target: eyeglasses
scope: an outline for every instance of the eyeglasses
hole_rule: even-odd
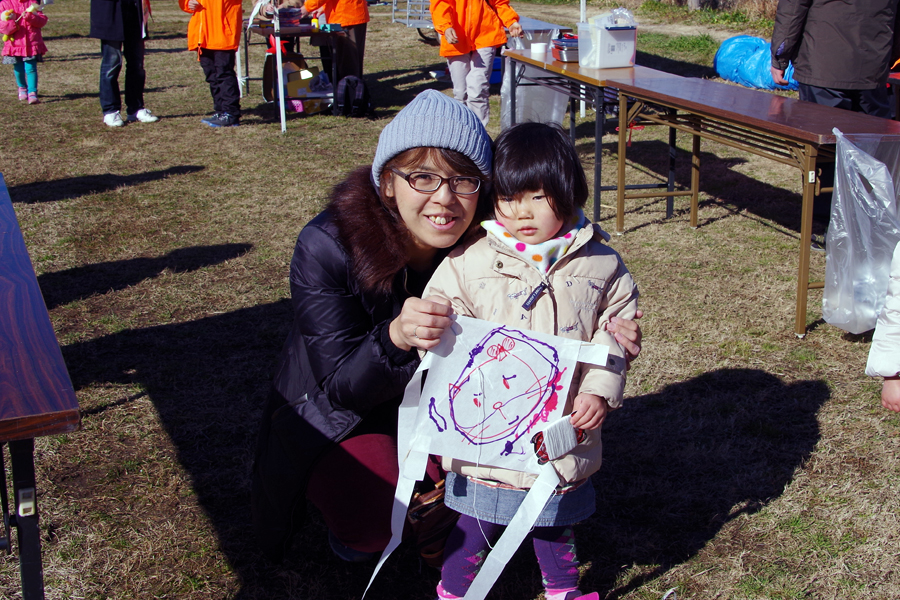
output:
[[[391,167],[391,171],[405,179],[412,189],[424,193],[431,193],[436,191],[446,182],[453,193],[464,195],[469,195],[478,192],[481,186],[481,181],[478,177],[456,176],[445,178],[433,173],[423,172],[414,172],[407,174],[402,172],[395,168]]]

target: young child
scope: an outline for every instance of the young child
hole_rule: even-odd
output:
[[[488,234],[452,251],[436,270],[422,297],[437,296],[449,300],[455,313],[516,327],[610,346],[610,354],[624,358],[624,351],[605,327],[613,316],[631,319],[637,310],[638,289],[618,254],[603,243],[610,236],[588,221],[582,211],[588,196],[587,181],[575,148],[560,127],[535,123],[524,123],[505,130],[497,139],[494,157],[494,218],[481,223]],[[597,599],[597,593],[583,596],[578,589],[578,563],[572,526],[595,511],[594,490],[589,478],[601,465],[600,428],[609,409],[621,406],[626,373],[579,363],[564,407],[573,427],[584,432],[583,440],[568,454],[552,462],[560,478],[559,488],[539,517],[532,535],[534,549],[542,572],[547,600]],[[444,457],[443,465],[447,472],[445,503],[462,515],[447,541],[438,597],[444,599],[464,597],[492,545],[502,533],[535,480],[534,475]]]
[[[882,393],[882,403],[884,407],[896,412],[900,412],[900,243],[894,250],[891,264],[890,279],[884,307],[877,321],[866,368],[866,375],[884,377]]]
[[[455,99],[465,103],[481,120],[486,127],[489,120],[489,93],[490,79],[496,50],[507,42],[504,26],[512,37],[521,37],[523,33],[518,14],[509,4],[509,0],[430,0],[430,8],[435,29],[441,34],[440,56],[447,58]]]
[[[1,0],[0,5],[0,32],[4,37],[5,43],[3,49],[3,64],[12,64],[18,88],[18,98],[21,102],[27,99],[29,105],[39,103],[37,92],[38,78],[36,65],[48,51],[42,39],[41,30],[47,22],[47,18],[40,9],[40,5],[32,0]]]
[[[235,69],[236,53],[239,46],[242,27],[242,0],[178,0],[183,11],[193,13],[188,28],[188,50],[196,50],[212,95],[215,113],[204,118],[200,121],[212,127],[231,127],[240,125],[240,91]]]

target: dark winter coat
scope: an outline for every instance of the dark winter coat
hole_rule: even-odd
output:
[[[791,61],[794,65],[794,78],[801,83],[818,87],[847,90],[867,90],[885,84],[891,63],[897,12],[898,0],[779,0],[771,45],[773,66],[785,70]]]
[[[405,389],[419,363],[416,350],[402,351],[389,339],[389,326],[409,296],[419,296],[431,273],[415,275],[406,269],[407,229],[383,208],[369,177],[370,168],[357,170],[335,188],[329,207],[306,225],[298,236],[291,265],[290,278],[294,323],[283,350],[271,397],[263,418],[253,476],[253,520],[263,550],[274,559],[280,557],[290,536],[300,524],[310,469],[322,452],[347,436],[363,419],[384,417],[386,411],[396,412]]]
[[[140,39],[144,36],[143,19],[143,6],[141,0],[91,0],[90,17],[90,37],[110,41],[122,41],[126,39]]]

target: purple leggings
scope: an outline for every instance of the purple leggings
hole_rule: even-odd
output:
[[[505,526],[480,521],[467,515],[461,515],[456,526],[448,538],[445,551],[441,585],[445,591],[460,598],[465,595],[489,552],[490,548],[505,530]],[[571,526],[537,527],[530,534],[537,559],[542,572],[543,584],[546,590],[577,589],[579,576],[578,569],[579,563],[576,555],[574,534]]]

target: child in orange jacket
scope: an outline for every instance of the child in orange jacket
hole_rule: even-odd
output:
[[[239,46],[242,26],[242,0],[179,0],[179,5],[184,11],[192,14],[188,29],[188,50],[196,50],[207,81],[209,85],[214,104],[214,114],[200,121],[212,127],[227,127],[240,125],[240,91],[235,69],[236,59],[236,52]]]
[[[435,28],[442,36],[441,40],[440,55],[447,59],[453,87],[454,97],[468,106],[486,126],[489,120],[489,87],[494,57],[497,49],[507,42],[504,26],[512,37],[521,37],[523,33],[518,14],[509,4],[509,0],[431,0],[430,7]]]

